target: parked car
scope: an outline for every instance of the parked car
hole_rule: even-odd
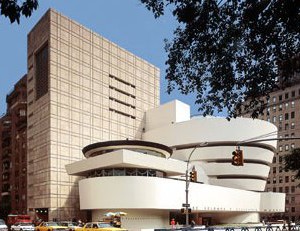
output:
[[[8,231],[8,226],[6,225],[4,220],[2,219],[0,219],[0,231]]]
[[[110,223],[104,222],[89,222],[85,224],[84,227],[78,229],[75,231],[127,231],[126,229],[113,227]]]
[[[35,227],[35,231],[69,231],[69,228],[66,226],[62,226],[60,225],[56,222],[42,222],[37,226]]]
[[[28,223],[18,222],[14,224],[13,224],[10,229],[12,230],[10,231],[34,231],[35,229],[33,224],[32,223]]]
[[[7,218],[7,223],[8,227],[10,227],[16,223],[31,223],[31,219],[29,215],[23,214],[9,214]]]
[[[67,221],[61,221],[57,223],[61,226],[65,226],[69,228],[69,231],[77,231],[78,228],[82,228],[80,226],[79,227],[77,222]]]

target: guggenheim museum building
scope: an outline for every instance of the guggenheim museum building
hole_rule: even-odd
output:
[[[285,193],[264,192],[272,160],[276,149],[277,142],[268,138],[277,138],[277,130],[276,126],[268,122],[256,119],[246,118],[228,119],[216,117],[190,117],[190,106],[176,100],[150,110],[145,113],[145,123],[142,140],[116,140],[89,144],[82,149],[85,159],[66,165],[67,174],[81,177],[79,183],[80,209],[89,211],[93,221],[101,220],[106,212],[122,211],[128,215],[121,217],[122,226],[130,230],[170,227],[170,219],[175,218],[179,224],[185,224],[186,215],[181,213],[181,209],[188,205],[191,211],[188,218],[195,220],[197,224],[212,225],[226,223],[252,223],[259,222],[262,214],[284,212],[285,204]],[[232,152],[238,149],[242,150],[244,161],[242,166],[232,166]],[[186,177],[193,169],[197,175],[195,182],[186,181]]]

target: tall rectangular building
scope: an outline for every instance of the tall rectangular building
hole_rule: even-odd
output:
[[[147,62],[88,29],[55,11],[50,8],[28,35],[28,153],[28,209],[42,219],[64,219],[80,216],[77,184],[78,178],[67,175],[65,165],[83,158],[82,147],[95,142],[119,139],[141,139],[144,125],[144,112],[159,105],[160,78],[159,69]]]

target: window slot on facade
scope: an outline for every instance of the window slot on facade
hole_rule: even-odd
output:
[[[128,96],[130,96],[130,97],[135,99],[136,97],[133,95],[124,91],[112,86],[109,86],[109,88],[116,91]]]
[[[136,88],[135,85],[134,85],[119,78],[110,74],[109,73],[109,77],[114,79],[117,80],[117,81],[129,86],[133,88]]]
[[[111,97],[109,97],[109,99],[116,102],[124,105],[130,107],[134,109],[137,108],[135,106],[127,103],[119,100],[115,98]]]
[[[48,63],[49,59],[48,50],[48,44],[45,44],[35,55],[35,64],[36,92],[36,99],[38,99],[44,95],[48,92],[48,70],[49,72]]]
[[[136,119],[136,117],[131,115],[117,110],[110,108],[109,107],[109,111],[116,112],[114,113],[120,114],[127,117],[134,119]]]

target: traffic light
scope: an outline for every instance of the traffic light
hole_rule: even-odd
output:
[[[187,208],[181,208],[181,214],[186,214],[186,213],[190,214],[191,212],[191,208],[185,209]]]
[[[190,181],[192,182],[196,182],[197,180],[197,172],[194,170],[193,169],[190,173]]]
[[[232,152],[233,157],[232,158],[232,165],[238,166],[242,166],[244,165],[243,152],[243,151],[238,149]]]

